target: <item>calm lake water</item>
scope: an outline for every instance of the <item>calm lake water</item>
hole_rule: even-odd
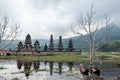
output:
[[[80,73],[79,68],[79,64],[81,63],[87,66],[88,64],[89,63],[75,62],[48,62],[32,61],[28,60],[24,61],[19,60],[15,61],[17,60],[0,60],[0,68],[4,68],[2,69],[0,69],[0,80],[83,80],[83,78],[81,74]],[[100,68],[101,72],[101,77],[102,75],[105,79],[110,80],[117,80],[116,77],[120,76],[120,68],[116,68],[116,64],[114,63],[103,63],[101,64],[103,67],[103,65],[107,67],[107,68]],[[93,63],[97,66],[99,66],[100,64],[98,63]],[[111,68],[108,68],[109,66]]]

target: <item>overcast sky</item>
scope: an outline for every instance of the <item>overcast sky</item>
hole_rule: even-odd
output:
[[[102,19],[104,15],[105,14],[106,14],[111,17],[113,21],[118,22],[120,21],[120,1],[118,0],[0,0],[0,14],[8,16],[14,20],[14,21],[22,23],[21,24],[22,31],[21,34],[18,38],[19,39],[25,39],[25,37],[28,33],[31,35],[32,39],[49,39],[50,35],[53,34],[54,38],[58,38],[60,34],[61,35],[64,37],[70,37],[74,36],[74,35],[71,30],[71,25],[77,18],[81,12],[85,12],[90,6],[90,4],[94,3],[96,10],[96,12],[97,18]]]

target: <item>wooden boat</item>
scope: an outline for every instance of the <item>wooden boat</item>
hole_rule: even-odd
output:
[[[94,67],[91,69],[92,75],[91,73],[92,77],[88,75],[90,74],[89,73],[90,69],[89,69],[82,64],[80,64],[80,73],[83,75],[84,79],[85,80],[104,80],[103,77],[100,77],[100,69],[96,68],[98,67]]]
[[[89,72],[89,69],[84,66],[82,65],[84,64],[80,64],[80,73],[84,75],[84,76],[88,76]]]
[[[120,67],[120,64],[117,64],[118,67]]]
[[[96,76],[100,76],[100,69],[96,68],[98,67],[93,67],[92,69],[92,73],[96,75]]]

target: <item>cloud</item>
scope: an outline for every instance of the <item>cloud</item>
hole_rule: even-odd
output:
[[[89,7],[91,3],[94,3],[96,8],[97,14],[96,14],[98,19],[100,19],[102,18],[104,14],[109,14],[107,15],[112,16],[112,20],[115,21],[119,21],[120,17],[119,16],[120,11],[119,9],[120,1],[116,0],[112,1],[108,0],[103,0],[99,1],[95,0],[11,0],[13,1],[7,0],[0,0],[0,12],[2,15],[6,15],[11,17],[12,18],[16,21],[21,23],[22,31],[22,33],[20,37],[19,35],[19,39],[24,39],[25,37],[28,33],[31,34],[31,35],[34,40],[35,38],[40,39],[44,39],[42,38],[49,39],[50,34],[53,34],[55,38],[58,38],[60,34],[61,35],[64,37],[68,37],[73,36],[72,32],[70,28],[71,28],[71,24],[74,23],[81,12],[86,12],[86,11]]]

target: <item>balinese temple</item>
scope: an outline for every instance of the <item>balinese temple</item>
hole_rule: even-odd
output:
[[[53,35],[51,35],[50,38],[49,50],[52,51],[54,51],[54,46],[53,39]]]
[[[20,42],[18,42],[18,48],[17,46],[18,51],[17,49],[18,52],[25,51],[32,51],[39,52],[40,50],[40,44],[38,40],[35,41],[34,46],[32,46],[31,37],[29,34],[26,36],[24,47],[23,44],[20,40]]]
[[[62,37],[63,36],[59,36],[59,40],[58,47],[58,51],[62,51],[63,49]]]
[[[59,36],[59,38],[58,47],[56,49],[58,50],[55,50],[54,45],[53,35],[50,36],[50,43],[48,47],[45,42],[45,45],[41,47],[42,49],[43,47],[43,51],[40,50],[40,45],[39,41],[37,39],[34,43],[33,45],[31,39],[31,38],[32,37],[28,34],[25,39],[24,45],[21,41],[19,42],[18,43],[17,52],[19,52],[19,54],[33,54],[40,53],[40,55],[48,54],[50,52],[48,51],[53,52],[57,52],[57,51],[62,53],[67,52],[74,51],[72,39],[69,40],[67,50],[66,48],[66,52],[65,49],[63,52],[64,47],[63,49],[62,36]]]
[[[34,44],[34,48],[36,52],[39,52],[40,50],[40,44],[38,40],[36,40]]]
[[[27,51],[32,51],[31,38],[32,37],[28,34],[26,37],[25,41],[24,50]]]

